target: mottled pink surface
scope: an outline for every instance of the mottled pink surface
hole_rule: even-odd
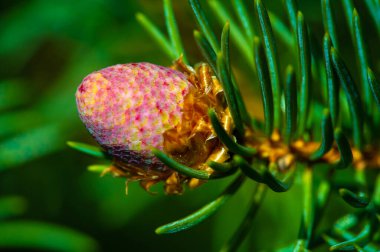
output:
[[[89,131],[98,142],[102,146],[112,155],[132,164],[140,166],[148,166],[153,162],[149,159],[144,158],[149,155],[152,147],[163,150],[163,132],[178,125],[182,118],[182,112],[184,104],[184,98],[187,94],[191,85],[183,74],[172,69],[148,63],[132,63],[112,66],[93,73],[84,78],[76,93],[76,98],[79,114],[81,119]]]

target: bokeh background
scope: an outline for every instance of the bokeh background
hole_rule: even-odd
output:
[[[69,148],[65,142],[71,140],[95,144],[77,116],[74,94],[79,83],[88,73],[114,64],[145,61],[163,65],[170,65],[171,61],[160,49],[135,20],[135,12],[143,12],[164,30],[165,26],[161,1],[113,0],[21,0],[0,2],[0,215],[0,249],[12,247],[16,250],[58,249],[68,251],[215,251],[229,238],[240,222],[248,206],[253,183],[246,183],[233,199],[211,219],[189,231],[178,234],[159,236],[154,233],[156,227],[184,216],[216,197],[232,179],[227,179],[209,183],[195,190],[187,190],[183,196],[165,196],[160,185],[155,186],[156,195],[147,194],[136,182],[129,185],[129,195],[125,195],[125,180],[114,178],[110,175],[100,178],[99,174],[88,172],[86,166],[101,162]],[[297,183],[288,194],[275,194],[270,191],[254,222],[250,236],[241,247],[240,251],[266,251],[270,248],[284,246],[295,240],[300,221],[301,211],[300,187]],[[174,7],[187,53],[192,64],[203,60],[192,38],[192,31],[196,26],[191,12],[185,0],[174,1]],[[259,104],[258,89],[243,86],[256,81],[243,58],[233,55],[234,66],[242,87],[249,91],[245,98],[253,114],[260,117],[262,109]],[[320,40],[323,34],[321,19],[320,1],[305,1],[299,2],[307,20]],[[264,1],[269,9],[286,20],[280,0]],[[349,37],[343,17],[338,14],[339,33]],[[288,61],[289,53],[279,45],[281,61]],[[335,217],[334,204],[328,211],[331,219]],[[215,23],[215,31],[220,31],[220,26]]]

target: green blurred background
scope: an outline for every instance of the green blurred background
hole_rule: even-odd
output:
[[[234,198],[214,217],[192,230],[173,235],[157,236],[154,232],[156,227],[186,215],[216,197],[231,179],[208,183],[194,191],[187,190],[183,196],[165,196],[160,185],[153,187],[158,195],[149,195],[135,183],[130,183],[128,196],[124,194],[125,180],[106,176],[100,179],[98,174],[87,172],[86,166],[100,162],[68,148],[65,141],[72,140],[95,144],[77,116],[74,94],[83,77],[93,71],[119,63],[147,61],[168,66],[171,62],[134,19],[137,11],[144,13],[164,29],[164,20],[161,1],[79,0],[25,0],[21,1],[0,1],[0,57],[1,61],[0,102],[0,249],[5,247],[28,248],[58,248],[62,250],[141,251],[215,251],[228,239],[238,225],[248,206],[253,183],[246,183]],[[297,183],[288,194],[269,193],[254,223],[250,237],[241,247],[241,251],[272,251],[265,248],[284,246],[295,240],[301,216],[300,187]],[[192,38],[195,23],[186,0],[173,1],[181,33],[184,39],[188,57],[193,64],[202,59]],[[311,1],[299,1],[307,20],[320,40],[323,36],[319,1]],[[238,76],[242,83],[255,81],[244,61],[233,55]],[[284,18],[281,1],[266,1],[267,8]],[[57,233],[68,236],[57,242],[52,234],[57,226],[76,230],[77,234],[60,227]],[[245,97],[251,107],[256,101],[255,90],[251,90],[253,95]],[[279,46],[281,61],[288,61],[289,54]],[[331,219],[335,218],[333,205],[329,211]],[[261,106],[252,110],[260,116]],[[344,27],[338,31],[344,34],[348,30]],[[220,26],[215,25],[215,30],[220,32]],[[338,17],[343,24],[344,18]]]

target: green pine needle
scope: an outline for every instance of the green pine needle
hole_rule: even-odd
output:
[[[346,168],[351,165],[353,160],[353,156],[350,145],[348,141],[348,140],[340,129],[336,129],[334,135],[335,140],[337,144],[340,155],[340,160],[335,164],[335,168],[340,169]]]
[[[286,70],[285,96],[285,122],[286,120],[285,136],[287,143],[290,143],[294,136],[297,123],[297,90],[295,74],[293,67],[289,65]]]
[[[310,102],[310,70],[311,64],[310,59],[309,40],[306,26],[302,12],[297,12],[297,34],[298,56],[298,64],[300,79],[299,110],[299,116],[298,135],[302,135],[306,128],[307,120],[309,114]]]
[[[216,52],[218,52],[219,48],[219,44],[214,33],[211,28],[209,21],[206,17],[206,15],[203,10],[198,0],[189,0],[190,5],[195,16],[195,18],[202,32],[207,39],[207,40],[210,44],[212,49]]]
[[[289,22],[290,20],[290,25],[294,34],[296,34],[297,30],[297,12],[298,8],[297,4],[295,0],[284,0],[285,8],[288,16]]]
[[[222,85],[227,102],[235,127],[237,132],[238,138],[242,138],[244,134],[244,128],[243,123],[239,109],[238,101],[236,100],[235,89],[234,85],[232,81],[231,76],[228,71],[226,60],[222,52],[217,54],[217,68],[219,79]]]
[[[367,68],[367,76],[369,84],[370,85],[373,96],[380,111],[380,84],[377,80],[373,72],[370,68]]]
[[[355,8],[353,14],[353,21],[352,19],[353,27],[353,33],[354,47],[355,45],[354,51],[356,52],[357,64],[359,69],[360,77],[361,88],[366,111],[370,111],[372,108],[372,99],[370,87],[368,83],[367,72],[368,62],[363,33],[361,26],[360,18]]]
[[[213,70],[216,75],[217,72],[216,61],[217,57],[215,52],[210,44],[204,35],[200,32],[196,30],[194,32],[194,36],[195,40],[203,55],[206,59],[209,64]]]
[[[234,156],[234,161],[239,167],[245,176],[246,176],[257,182],[261,183],[265,182],[263,180],[263,172],[253,167],[243,158],[237,155]]]
[[[281,122],[281,110],[280,112],[281,104],[281,91],[280,78],[279,73],[277,48],[268,14],[264,6],[260,0],[254,0],[255,13],[260,30],[260,37],[263,44],[267,62],[268,66],[271,83],[272,87],[274,108],[274,128],[280,128]]]
[[[252,41],[252,40],[254,36],[254,30],[251,18],[245,5],[243,0],[234,0],[233,2],[233,6],[237,16],[238,17],[243,29],[245,32],[247,41]]]
[[[167,28],[172,46],[176,54],[177,55],[173,58],[175,59],[179,58],[182,54],[182,58],[185,63],[187,63],[187,59],[183,47],[178,29],[176,20],[174,15],[174,11],[172,5],[172,1],[170,0],[163,0],[164,7],[164,11],[166,23]]]
[[[322,10],[323,22],[326,33],[328,33],[331,38],[332,42],[332,44],[335,48],[339,48],[338,39],[337,41],[337,36],[335,28],[336,26],[334,20],[334,16],[332,10],[331,4],[331,0],[321,0],[322,8]]]
[[[344,188],[340,188],[342,189],[339,189],[339,193],[344,200],[345,201],[350,205],[353,207],[358,208],[362,208],[366,207],[369,203],[369,201],[368,196],[364,193],[361,192],[357,194],[348,189]]]
[[[137,21],[141,24],[144,29],[149,33],[170,59],[176,59],[177,56],[171,44],[167,38],[165,36],[156,26],[156,25],[143,14],[141,13],[137,13],[136,16]]]
[[[273,122],[274,114],[273,101],[272,88],[270,82],[269,72],[267,66],[266,58],[265,57],[263,48],[259,38],[255,36],[254,41],[254,55],[257,75],[261,90],[264,111],[265,127],[265,132],[269,138],[273,131]]]
[[[226,188],[226,189],[220,196],[203,207],[195,212],[179,220],[161,226],[156,229],[156,234],[168,234],[175,233],[189,229],[199,224],[209,218],[217,212],[240,187],[244,180],[244,176],[239,176],[232,182],[230,186]]]
[[[67,144],[70,147],[76,150],[92,156],[99,158],[106,158],[106,156],[104,152],[98,147],[83,143],[71,141],[68,141]]]
[[[173,170],[174,170],[186,176],[188,176],[192,178],[198,178],[196,179],[206,180],[210,179],[210,175],[205,171],[201,170],[197,170],[190,167],[184,165],[176,161],[168,156],[163,152],[157,149],[153,149],[152,151],[155,156],[159,159],[166,165]]]
[[[325,33],[323,40],[323,50],[325,66],[326,75],[326,79],[328,94],[328,98],[329,108],[331,115],[333,123],[335,126],[337,122],[339,117],[339,86],[337,82],[335,73],[334,73],[330,55],[331,42],[330,38],[329,33]]]
[[[333,126],[329,111],[324,109],[322,123],[321,127],[322,131],[322,138],[321,143],[319,147],[311,156],[311,160],[316,160],[320,158],[329,151],[332,147],[334,139]]]
[[[253,156],[256,152],[256,150],[252,148],[248,147],[246,147],[235,142],[228,134],[220,123],[218,118],[214,110],[210,109],[208,113],[209,116],[214,130],[221,141],[230,151],[236,154],[244,156],[249,157]]]
[[[253,61],[251,56],[252,48],[250,41],[254,38],[246,38],[246,36],[244,36],[244,33],[240,28],[234,21],[230,14],[226,9],[220,2],[221,1],[210,0],[208,2],[211,8],[214,12],[220,23],[224,24],[229,21],[231,27],[231,31],[233,42],[235,43],[241,54],[250,65],[253,66]]]
[[[359,93],[352,77],[348,69],[345,64],[341,58],[338,54],[335,48],[331,47],[330,54],[335,71],[345,92],[347,101],[349,105],[350,112],[353,126],[353,131],[354,145],[360,150],[363,146],[363,119],[364,114],[363,112],[361,100]]]
[[[96,173],[102,173],[107,170],[110,166],[111,165],[100,165],[96,164],[98,165],[91,165],[87,167],[88,171]]]

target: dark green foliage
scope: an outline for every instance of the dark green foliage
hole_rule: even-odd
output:
[[[253,6],[257,26],[252,26],[252,19],[247,13],[252,6],[246,6],[243,1],[237,0],[231,4],[238,17],[241,27],[235,23],[231,14],[220,1],[210,1],[210,6],[221,22],[227,22],[223,28],[220,51],[206,14],[198,1],[190,1],[200,30],[195,32],[195,38],[201,50],[223,84],[227,101],[235,124],[236,142],[223,128],[214,111],[210,110],[209,115],[214,129],[219,138],[233,155],[232,161],[223,164],[207,162],[217,172],[228,172],[238,166],[244,175],[258,183],[254,193],[252,206],[243,221],[227,243],[223,246],[222,251],[233,251],[238,248],[248,233],[254,216],[260,204],[265,186],[276,192],[285,192],[291,187],[295,165],[287,171],[285,178],[279,179],[279,168],[276,163],[267,163],[256,156],[257,150],[244,146],[243,124],[247,125],[247,119],[243,119],[245,110],[232,72],[229,37],[231,28],[232,39],[246,58],[248,51],[253,57],[264,109],[264,124],[262,128],[268,138],[272,136],[275,129],[281,129],[283,115],[285,120],[284,141],[291,147],[294,139],[302,138],[306,141],[315,136],[321,136],[319,146],[309,157],[311,163],[300,161],[303,167],[302,184],[304,190],[303,211],[298,239],[289,248],[294,251],[308,251],[318,245],[323,238],[332,250],[347,250],[372,251],[372,247],[367,245],[373,235],[370,231],[379,222],[371,220],[369,225],[356,235],[349,235],[348,229],[358,224],[359,220],[350,227],[337,228],[325,233],[317,234],[318,226],[331,196],[334,183],[331,177],[336,169],[353,168],[354,158],[350,141],[341,130],[335,127],[342,125],[353,140],[353,144],[360,152],[366,143],[378,148],[375,142],[364,142],[364,128],[377,122],[370,118],[374,107],[373,96],[379,106],[378,84],[374,74],[368,67],[365,38],[361,26],[358,13],[353,7],[353,1],[345,0],[342,5],[354,45],[360,78],[360,90],[356,85],[348,66],[344,62],[337,49],[346,45],[339,45],[334,9],[330,0],[321,0],[322,17],[325,32],[320,49],[314,40],[314,34],[309,29],[303,13],[299,10],[295,0],[283,0],[293,35],[293,37],[284,23],[274,13],[268,13],[262,1],[255,0]],[[363,172],[355,169],[355,178],[352,185],[358,188],[357,193],[343,187],[339,191],[340,196],[350,205],[371,212],[370,202],[367,192],[367,181]],[[294,71],[291,65],[287,67],[284,85],[281,84],[278,52],[273,29],[283,43],[296,53],[298,71]],[[314,163],[324,163],[324,157],[334,148],[339,153],[337,162],[328,164],[330,171],[322,178],[320,173],[314,171]],[[318,127],[309,128],[312,120],[321,122],[321,131],[317,132]],[[313,88],[314,80],[326,85],[326,93],[323,87]],[[370,8],[378,6],[369,0],[365,2]],[[344,99],[340,100],[340,86],[344,92]],[[325,104],[320,104],[319,97],[324,97]],[[350,113],[350,122],[346,117],[347,109]],[[253,48],[246,47],[246,43],[253,43]],[[376,21],[377,17],[371,9],[371,13]],[[285,106],[281,111],[281,98]],[[342,119],[339,115],[343,109]],[[255,121],[254,126],[261,125]],[[361,95],[364,101],[363,107]]]
[[[284,95],[285,109],[284,115],[286,126],[283,132],[286,143],[291,144],[296,135],[300,137],[304,136],[310,121],[311,113],[318,113],[316,109],[317,101],[311,73],[320,67],[324,56],[325,80],[313,73],[313,77],[326,84],[327,94],[322,94],[322,87],[320,95],[326,96],[327,105],[321,105],[327,108],[320,115],[316,114],[315,118],[321,122],[321,132],[310,135],[321,135],[320,145],[309,158],[314,161],[321,160],[334,146],[334,139],[340,156],[338,161],[331,166],[331,170],[352,167],[353,155],[349,141],[341,130],[334,130],[342,121],[339,116],[341,108],[339,98],[340,86],[344,91],[347,103],[342,107],[350,111],[352,126],[348,132],[352,133],[354,146],[360,150],[364,147],[363,131],[373,106],[369,90],[378,103],[378,85],[372,71],[367,69],[368,64],[365,45],[358,14],[351,1],[343,1],[343,6],[352,36],[359,68],[361,90],[359,91],[349,70],[336,50],[339,46],[336,25],[331,0],[321,0],[323,21],[325,32],[321,52],[316,51],[317,46],[313,44],[313,50],[310,49],[310,34],[303,13],[297,10],[296,1],[284,0],[285,7],[297,47],[298,70],[296,75],[290,64],[287,69],[283,92],[279,72],[277,47],[272,29],[272,25],[288,47],[294,47],[292,40],[286,37],[287,29],[273,13],[269,15],[262,2],[258,0],[253,4],[259,37],[255,36],[255,32],[243,1],[233,1],[233,6],[243,30],[241,30],[234,22],[230,14],[219,1],[210,1],[210,6],[222,22],[228,20],[222,32],[221,47],[222,53],[218,53],[218,46],[199,1],[190,1],[201,31],[195,33],[196,40],[211,65],[222,81],[229,107],[234,120],[238,139],[242,139],[242,116],[243,107],[238,108],[236,85],[230,65],[229,22],[233,28],[232,37],[244,55],[251,50],[255,63],[255,70],[261,92],[264,111],[264,131],[269,138],[274,130],[282,126],[281,96]],[[235,142],[227,133],[219,122],[215,112],[210,111],[209,115],[215,131],[221,140],[232,153],[236,154],[228,164],[220,164],[209,161],[209,165],[217,171],[228,171],[233,167],[238,166],[243,174],[259,184],[257,188],[267,186],[276,192],[288,191],[290,185],[276,178],[277,165],[273,163],[267,167],[260,161],[251,164],[256,152]],[[328,177],[322,180],[317,190],[313,187],[318,174],[314,174],[313,167],[304,168],[302,184],[304,188],[304,204],[298,240],[293,245],[295,251],[306,251],[315,245],[318,224],[331,195],[331,181]],[[257,210],[263,193],[259,193],[260,196],[254,196],[253,204],[246,217],[222,251],[235,251],[247,234],[253,217]],[[326,233],[322,236],[331,246],[331,250],[352,248],[367,251],[361,237],[369,238],[366,228],[354,238],[342,237],[348,241],[341,242]],[[368,195],[363,192],[366,181],[360,178],[360,189],[357,195],[349,189],[340,189],[339,193],[344,200],[353,207],[366,208],[369,204]],[[241,44],[253,41],[253,49],[242,48]],[[365,107],[361,103],[361,94],[365,99]],[[293,177],[289,171],[287,181]],[[367,5],[374,6],[369,0]],[[316,132],[315,126],[310,132]],[[351,123],[342,122],[346,125],[351,125]]]

